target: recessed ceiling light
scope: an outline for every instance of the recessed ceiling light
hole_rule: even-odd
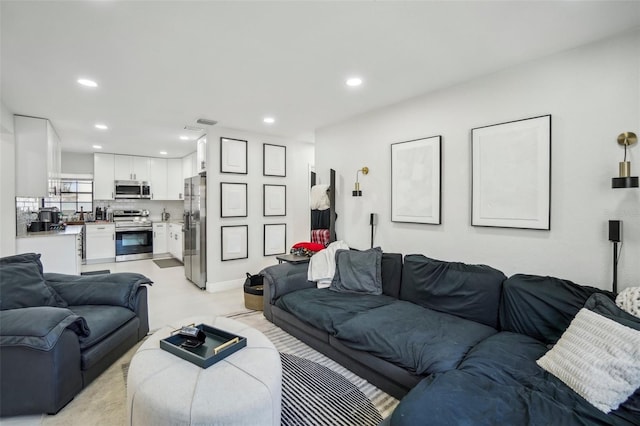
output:
[[[79,84],[87,87],[91,87],[93,88],[98,87],[98,84],[94,81],[89,79],[81,78],[76,81],[79,83]]]
[[[167,152],[165,151],[160,151],[159,153],[162,155],[167,155]]]
[[[108,126],[104,124],[98,123],[99,124],[95,124],[95,128],[102,130],[107,130],[108,128]]]
[[[186,136],[182,135],[184,136],[180,136],[180,140],[186,141],[190,139],[188,138],[190,137]]]
[[[273,117],[265,117],[263,120],[263,122],[268,124],[272,124],[276,121],[275,120]]]
[[[102,146],[100,145],[93,145],[92,147],[95,149],[102,149]]]
[[[360,85],[362,84],[362,79],[358,77],[353,77],[346,80],[346,84],[351,87],[361,86]]]

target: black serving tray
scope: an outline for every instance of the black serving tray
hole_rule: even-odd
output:
[[[196,348],[186,348],[181,346],[188,338],[179,334],[175,334],[160,341],[160,347],[165,350],[183,359],[203,368],[207,368],[246,346],[247,342],[246,338],[204,324],[200,324],[196,326],[205,333],[206,338],[203,344]]]

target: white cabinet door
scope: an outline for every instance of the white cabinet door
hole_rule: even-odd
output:
[[[169,252],[168,247],[168,237],[167,230],[168,228],[167,223],[153,223],[153,254],[163,254]]]
[[[113,224],[86,225],[86,258],[87,262],[100,260],[105,261],[111,261],[115,260],[115,225]]]
[[[185,179],[197,175],[198,171],[196,166],[197,158],[197,154],[198,153],[194,152],[182,158],[183,178]]]
[[[94,200],[114,200],[114,155],[110,154],[94,153]]]
[[[133,168],[132,164],[133,158],[132,156],[124,155],[115,155],[114,158],[115,161],[114,166],[114,180],[134,180],[133,173]]]
[[[182,159],[167,159],[167,200],[183,200],[184,185],[184,181],[182,169]]]
[[[150,181],[150,157],[145,157],[133,156],[132,159],[132,168],[133,180],[142,181]]]
[[[168,178],[168,160],[160,158],[149,158],[150,177],[149,182],[150,182],[151,198],[153,200],[168,200],[168,190],[167,186]]]
[[[16,178],[15,182],[16,190],[16,196],[25,197],[45,197],[49,192],[49,168],[52,162],[47,131],[47,120],[15,115],[14,120],[15,154],[16,164]]]
[[[79,259],[77,255],[77,239],[80,235],[62,235],[34,236],[30,236],[16,239],[16,254],[35,252],[41,254],[40,260],[43,265],[44,272],[49,272],[75,275],[80,274],[81,264],[81,252]]]
[[[206,136],[202,136],[197,142],[196,161],[196,173],[207,172],[207,140]]]

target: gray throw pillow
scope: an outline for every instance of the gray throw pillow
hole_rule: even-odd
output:
[[[0,265],[0,309],[4,310],[42,306],[47,306],[60,307],[57,295],[46,283],[37,265],[31,262],[20,262]]]
[[[382,256],[382,251],[380,247],[376,247],[365,251],[340,250],[336,251],[336,270],[333,280],[329,289],[336,292],[355,293],[378,295],[382,294],[381,262]]]

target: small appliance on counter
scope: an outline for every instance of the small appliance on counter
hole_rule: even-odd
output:
[[[97,221],[102,220],[106,220],[106,209],[104,210],[100,207],[96,207],[95,212],[95,220]]]
[[[170,218],[170,213],[166,212],[166,208],[163,208],[163,212],[161,214],[161,220],[164,222],[168,221]]]
[[[37,214],[37,218],[33,218],[27,227],[27,232],[39,232],[53,230],[59,230],[60,214],[58,208],[54,207],[49,207],[47,208],[41,208]]]

